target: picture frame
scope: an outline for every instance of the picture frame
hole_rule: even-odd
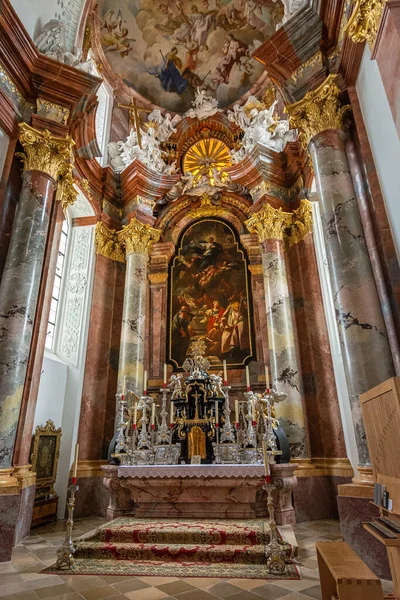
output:
[[[62,431],[61,428],[56,428],[53,420],[47,420],[44,427],[36,426],[31,455],[32,471],[36,473],[36,490],[35,499],[50,498],[56,497],[54,486],[56,480]]]

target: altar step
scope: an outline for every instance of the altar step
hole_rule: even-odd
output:
[[[119,560],[173,562],[192,563],[202,563],[261,564],[265,562],[265,545],[254,546],[226,545],[168,544],[105,543],[100,542],[80,542],[74,558],[97,559],[110,559]]]
[[[269,541],[269,526],[265,521],[257,520],[207,520],[185,519],[174,520],[140,519],[128,518],[124,517],[114,520],[98,529],[92,539],[100,542],[113,543],[127,542],[139,544],[171,544],[232,545],[266,545]]]
[[[74,559],[131,561],[147,563],[215,564],[216,563],[230,564],[265,565],[265,550],[270,538],[269,527],[267,521],[257,520],[236,521],[232,520],[175,520],[139,519],[123,517],[107,523],[99,528],[96,532],[77,541]],[[285,549],[288,560],[294,556],[295,548],[286,542]]]

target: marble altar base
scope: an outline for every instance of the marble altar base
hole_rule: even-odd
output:
[[[109,492],[110,497],[107,513],[107,519],[130,515],[140,518],[208,518],[245,519],[268,516],[265,492],[262,488],[264,483],[264,467],[259,465],[190,465],[168,466],[119,466],[107,465],[102,467],[104,474],[103,484]],[[292,492],[298,482],[294,474],[297,463],[272,465],[272,479],[277,488],[274,493],[275,499],[275,517],[278,525],[296,524],[295,513],[292,502]]]

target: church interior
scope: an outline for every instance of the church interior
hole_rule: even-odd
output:
[[[9,600],[127,598],[131,600],[260,600],[334,600],[400,599],[400,84],[400,2],[390,0],[0,0],[0,596]]]

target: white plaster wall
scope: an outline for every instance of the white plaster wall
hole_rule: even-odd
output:
[[[356,84],[356,88],[380,183],[398,256],[400,258],[400,142],[378,67],[377,62],[371,59],[371,51],[366,43],[360,69]]]
[[[8,147],[9,143],[9,137],[0,127],[0,180],[2,175],[5,161]]]

